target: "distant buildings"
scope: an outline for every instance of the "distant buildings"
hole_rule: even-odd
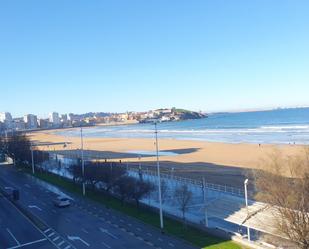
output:
[[[38,125],[37,118],[37,116],[32,114],[28,114],[24,116],[24,122],[27,129],[37,129]]]
[[[4,128],[7,129],[12,129],[13,127],[13,120],[11,114],[8,112],[4,112],[0,113],[0,123],[1,121],[4,125]]]
[[[183,120],[204,118],[208,116],[205,114],[181,109],[171,108],[172,109],[167,108],[163,109],[152,110],[145,112],[133,112],[117,113],[95,112],[90,112],[83,114],[74,114],[72,113],[59,115],[59,113],[55,112],[50,113],[47,119],[42,118],[38,119],[36,115],[32,114],[28,114],[21,118],[13,118],[9,112],[4,112],[0,113],[0,132],[12,131],[16,130],[20,131],[27,130],[39,129],[62,128],[69,127],[92,126],[101,124],[122,123],[131,123],[129,124],[140,122],[140,123],[157,122],[165,122]]]
[[[26,129],[26,125],[24,121],[24,118],[14,118],[13,120],[13,124],[14,130],[15,130],[19,131],[24,130]]]
[[[50,128],[51,124],[50,126],[50,123],[48,119],[42,119],[42,118],[38,120],[38,122],[39,128],[43,129],[47,129]]]
[[[53,112],[49,114],[49,120],[53,127],[59,127],[61,123],[59,115],[59,113],[55,112]]]

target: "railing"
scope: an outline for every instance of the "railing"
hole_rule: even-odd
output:
[[[205,188],[212,190],[229,194],[243,197],[244,195],[244,190],[242,189],[229,186],[225,185],[221,185],[212,183],[205,182]],[[182,177],[164,173],[161,173],[160,176],[165,179],[169,179],[178,182],[185,184],[190,184],[195,186],[199,188],[203,188],[203,181],[201,180],[189,178]],[[155,171],[149,170],[148,171],[142,170],[142,174],[145,174],[150,175],[156,177],[157,173]],[[135,167],[131,167],[127,169],[130,171],[139,172],[141,171],[137,168]]]
[[[243,189],[230,186],[226,185],[222,185],[213,183],[205,182],[205,188],[223,193],[224,193],[242,197],[244,196],[244,191]],[[171,173],[169,174],[165,173],[161,173],[161,178],[172,180],[178,182],[178,183],[189,184],[202,189],[203,187],[203,181],[199,179],[189,178],[184,177],[175,175]],[[126,168],[130,171],[138,172],[140,171],[139,166],[143,174],[145,174],[156,177],[157,174],[153,167],[149,165],[145,165],[137,163],[122,162],[121,165]],[[50,151],[50,154],[53,159],[57,153],[59,159],[61,158],[66,159],[64,158],[76,159],[77,157],[76,151],[64,151],[60,153]],[[88,155],[89,157],[88,159],[96,160],[99,156],[97,155],[100,153],[93,152]],[[253,196],[253,193],[249,192],[249,196]]]

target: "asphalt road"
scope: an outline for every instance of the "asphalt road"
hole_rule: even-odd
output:
[[[51,249],[55,249],[56,247],[52,245],[52,244],[40,230],[35,227],[18,209],[16,209],[14,205],[4,197],[5,196],[0,195],[0,248],[8,248],[12,249],[15,248],[30,248]]]
[[[67,208],[60,208],[54,207],[52,201],[56,196],[57,189],[51,188],[46,184],[41,182],[34,178],[19,172],[9,166],[0,166],[0,186],[5,187],[13,187],[20,190],[20,203],[35,215],[41,219],[48,227],[41,232],[34,228],[32,224],[24,223],[22,225],[28,232],[26,233],[22,232],[26,230],[17,231],[21,226],[18,221],[7,219],[0,231],[0,240],[10,244],[2,246],[7,249],[14,242],[5,228],[12,229],[20,238],[21,242],[30,240],[47,239],[41,242],[47,243],[51,242],[56,246],[53,248],[67,249],[72,248],[125,248],[174,249],[190,249],[195,247],[185,242],[177,239],[160,233],[157,229],[144,224],[133,218],[113,210],[108,209],[101,205],[86,199],[66,193],[73,198],[72,205]],[[54,247],[39,247],[35,245],[24,248],[52,248]],[[5,216],[5,211],[0,210],[0,217]],[[11,211],[16,213],[17,211],[12,209]],[[30,230],[31,225],[33,230]],[[32,235],[27,236],[28,233]]]

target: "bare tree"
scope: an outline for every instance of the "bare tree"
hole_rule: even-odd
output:
[[[121,166],[116,164],[102,163],[100,166],[100,170],[98,174],[99,175],[99,179],[103,184],[104,182],[104,189],[108,194],[112,188],[115,187],[116,184],[119,179],[126,174],[126,170]]]
[[[132,189],[132,193],[131,198],[135,200],[137,207],[139,207],[139,203],[141,199],[149,194],[154,188],[154,186],[151,182],[145,181],[139,179],[135,179],[135,181]]]
[[[125,175],[118,179],[115,185],[114,190],[119,196],[122,204],[123,205],[126,200],[130,198],[131,195],[132,197],[132,190],[134,186],[135,182],[135,180],[133,177]]]
[[[73,164],[69,166],[69,171],[71,174],[73,178],[73,182],[76,183],[78,183],[82,181],[82,170],[80,165],[78,164]]]
[[[175,194],[175,199],[179,206],[179,210],[180,209],[182,213],[182,217],[185,222],[185,214],[188,209],[189,204],[192,199],[192,193],[188,188],[188,186],[184,184],[177,188],[176,187]]]
[[[27,136],[21,133],[16,132],[11,135],[4,140],[4,152],[7,156],[12,157],[14,161],[19,162],[31,162],[31,151],[30,149],[31,145],[30,141]]]
[[[274,209],[273,218],[278,232],[287,237],[292,241],[298,244],[299,248],[305,249],[309,249],[309,149],[306,149],[302,155],[291,157],[285,157],[275,152],[268,161],[266,161],[261,169],[254,172],[256,180],[256,188],[258,192],[257,199],[267,203]]]

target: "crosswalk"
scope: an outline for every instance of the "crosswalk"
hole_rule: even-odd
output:
[[[75,249],[75,247],[69,242],[60,235],[54,230],[51,228],[49,228],[43,231],[43,232],[46,236],[47,239],[54,245],[59,249]]]

